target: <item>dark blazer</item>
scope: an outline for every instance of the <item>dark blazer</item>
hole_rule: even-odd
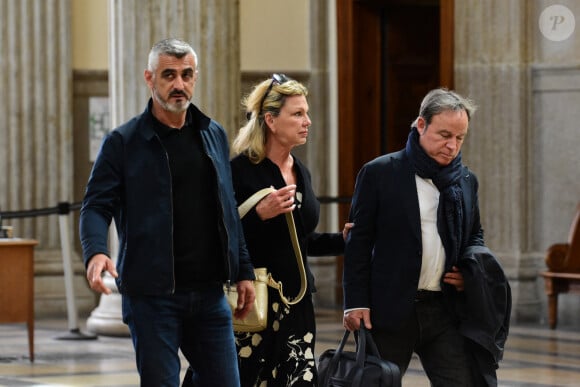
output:
[[[280,215],[274,218],[262,221],[253,208],[242,220],[247,247],[254,267],[267,267],[276,281],[282,281],[284,286],[284,294],[288,296],[295,296],[300,288],[299,272],[286,221],[284,215]],[[344,241],[341,233],[315,233],[319,218],[320,205],[312,188],[310,173],[300,160],[294,157],[294,167],[297,177],[297,191],[302,194],[293,213],[302,254],[307,274],[308,284],[308,292],[315,292],[314,278],[307,263],[307,255],[338,255],[344,253]],[[267,158],[258,164],[254,164],[244,155],[239,155],[231,161],[233,181],[236,199],[239,205],[258,190],[272,186],[277,189],[287,186],[277,165]]]
[[[404,150],[376,158],[363,166],[357,177],[351,208],[350,221],[355,223],[348,236],[345,251],[343,286],[344,286],[344,309],[367,307],[371,309],[371,319],[374,326],[386,329],[397,329],[412,311],[420,274],[422,255],[421,221],[415,175],[406,154]],[[483,245],[483,232],[481,228],[477,194],[478,184],[476,176],[464,166],[464,172],[460,182],[464,197],[464,240],[460,254],[468,245]],[[455,289],[441,285],[446,293],[452,293]],[[456,262],[446,262],[446,272]]]

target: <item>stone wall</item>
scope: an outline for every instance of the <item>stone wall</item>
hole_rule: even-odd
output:
[[[464,160],[478,175],[480,182],[480,205],[487,244],[498,254],[510,279],[513,293],[513,320],[519,321],[545,322],[546,297],[543,292],[543,281],[537,273],[545,268],[544,255],[549,244],[565,240],[576,205],[580,197],[580,177],[577,166],[579,161],[577,149],[580,145],[575,114],[578,105],[577,68],[579,61],[577,33],[563,42],[550,41],[539,29],[540,14],[553,2],[517,0],[510,1],[492,0],[488,1],[468,0],[455,3],[455,84],[457,90],[472,97],[479,104],[464,148]],[[580,3],[564,1],[573,13],[580,16]]]

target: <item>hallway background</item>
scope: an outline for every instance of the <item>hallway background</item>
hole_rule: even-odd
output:
[[[337,17],[348,4],[367,10],[406,2],[370,0],[139,0],[0,0],[0,74],[1,80],[0,103],[4,108],[0,139],[0,211],[14,211],[51,207],[62,201],[81,201],[95,146],[103,133],[142,111],[149,96],[142,78],[150,45],[171,34],[190,41],[200,57],[200,75],[194,103],[225,126],[232,138],[243,119],[240,100],[255,82],[281,71],[309,85],[313,125],[308,143],[298,153],[312,172],[314,187],[321,197],[338,197],[340,179],[353,178],[351,170],[340,169],[339,111],[352,108],[338,103],[342,91],[338,59],[349,53],[337,52]],[[546,324],[546,301],[538,272],[544,269],[544,253],[550,244],[565,241],[580,194],[580,138],[578,131],[580,96],[580,36],[577,27],[567,39],[555,41],[540,30],[541,14],[556,3],[568,8],[577,21],[580,16],[580,3],[572,0],[464,0],[406,1],[410,7],[452,7],[453,38],[452,61],[455,90],[473,98],[479,106],[463,151],[465,163],[478,174],[480,182],[480,204],[487,245],[500,257],[512,285],[515,321]],[[3,220],[14,227],[14,236],[39,240],[35,258],[35,308],[37,316],[61,316],[67,313],[57,216]],[[315,299],[319,306],[340,308],[338,258],[311,258],[320,290]],[[74,214],[70,233],[75,236],[75,290],[80,316],[87,316],[100,301],[86,286],[76,230],[78,214]],[[560,302],[560,322],[580,324],[580,297],[564,295]],[[325,204],[320,231],[336,231],[343,224],[337,204]],[[353,126],[345,129],[355,137],[368,135],[374,128]],[[370,42],[358,41],[354,45],[364,45]]]

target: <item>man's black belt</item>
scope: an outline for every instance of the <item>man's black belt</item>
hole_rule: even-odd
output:
[[[425,302],[435,300],[443,296],[443,292],[441,291],[419,290],[418,290],[415,297],[415,302]]]

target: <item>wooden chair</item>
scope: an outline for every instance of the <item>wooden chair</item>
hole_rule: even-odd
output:
[[[554,244],[548,248],[545,260],[548,270],[541,273],[545,281],[545,291],[548,297],[548,313],[549,325],[551,329],[555,329],[557,324],[558,310],[558,297],[559,293],[573,293],[580,294],[580,202],[576,209],[576,213],[572,223],[567,243],[560,243]]]

